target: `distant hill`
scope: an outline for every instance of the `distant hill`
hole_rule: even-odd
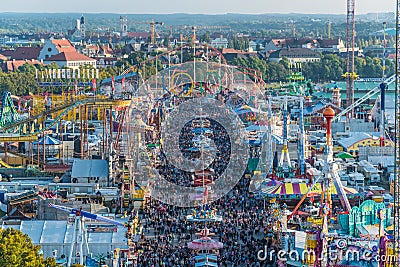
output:
[[[237,32],[250,32],[256,28],[256,30],[283,29],[290,27],[290,24],[294,24],[296,28],[307,27],[319,27],[326,28],[327,20],[331,21],[333,34],[335,34],[335,25],[340,29],[336,34],[340,34],[344,31],[341,29],[346,20],[346,15],[316,14],[264,14],[256,15],[231,13],[219,15],[193,14],[178,13],[174,14],[122,14],[128,18],[128,27],[130,31],[135,31],[150,30],[147,25],[134,23],[137,22],[149,22],[152,20],[165,22],[163,26],[157,26],[158,32],[168,33],[171,27],[179,25],[212,25],[231,26],[232,31]],[[0,33],[43,32],[61,32],[65,33],[69,30],[74,28],[76,21],[83,15],[80,13],[0,13]],[[92,13],[84,15],[86,22],[86,29],[89,31],[119,31],[119,20],[120,14],[104,13]],[[377,24],[384,20],[394,25],[394,14],[386,13],[384,14],[369,14],[356,16],[357,21],[371,23],[376,22]],[[322,29],[317,32],[322,35]],[[376,27],[378,31],[380,27]]]

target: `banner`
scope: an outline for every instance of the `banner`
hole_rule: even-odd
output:
[[[93,91],[96,91],[96,86],[97,88],[96,83],[96,79],[92,79],[92,87]]]
[[[67,69],[67,79],[70,79],[71,77],[71,70],[69,69]]]
[[[95,71],[96,70],[92,69],[92,79],[96,78],[95,77]]]
[[[53,79],[56,79],[57,71],[56,69],[53,69]]]
[[[80,79],[80,69],[77,69],[77,78]]]
[[[65,79],[66,78],[66,74],[65,69],[62,69],[62,78]]]
[[[99,69],[96,69],[96,79],[99,79]]]
[[[75,94],[79,93],[78,92],[78,83],[79,82],[75,81],[74,86]]]
[[[125,91],[125,77],[123,77],[121,82],[122,90]]]
[[[61,77],[61,71],[59,68],[57,71],[57,78],[60,79]]]
[[[112,92],[114,92],[115,86],[115,79],[113,75],[112,79],[112,83],[111,86]]]

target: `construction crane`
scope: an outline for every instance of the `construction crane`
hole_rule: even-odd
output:
[[[355,0],[347,0],[347,20],[346,43],[347,51],[346,68],[346,72],[343,76],[346,80],[346,106],[351,106],[354,102],[354,80],[358,78],[357,74],[355,73],[354,62],[355,38]],[[353,111],[351,110],[348,114],[348,118],[353,118]]]
[[[151,35],[151,40],[150,44],[155,44],[155,25],[164,25],[164,22],[153,21],[155,20],[153,19],[152,18],[151,22],[135,22],[135,24],[145,24],[150,25]]]
[[[197,39],[196,36],[196,32],[197,30],[206,29],[230,29],[230,26],[220,26],[216,25],[208,26],[194,26],[182,25],[180,26],[175,26],[175,28],[184,29],[191,29],[192,31],[192,43],[195,44]],[[181,34],[181,39],[183,39],[182,36]],[[171,31],[172,33],[172,30]]]

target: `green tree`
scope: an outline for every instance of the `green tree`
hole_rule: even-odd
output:
[[[28,267],[55,267],[57,266],[54,259],[45,259],[39,254],[40,246],[33,245],[29,236],[15,229],[11,228],[8,228],[4,230],[0,230],[0,266]]]
[[[169,37],[167,36],[166,36],[163,41],[164,48],[165,47],[169,47],[170,45]]]

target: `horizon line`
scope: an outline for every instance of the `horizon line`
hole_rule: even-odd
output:
[[[176,15],[180,14],[189,15],[210,15],[214,16],[223,15],[277,15],[289,15],[293,14],[298,15],[332,15],[339,16],[346,15],[346,13],[314,13],[292,12],[282,12],[260,13],[238,13],[234,12],[218,13],[194,13],[186,12],[164,13],[128,13],[106,12],[80,12],[76,11],[60,12],[61,11],[53,12],[31,12],[9,11],[1,11],[0,14],[108,14],[113,15],[111,14],[120,15]],[[390,11],[384,11],[382,12],[369,12],[365,13],[355,14],[355,16],[373,14],[383,14],[394,13]]]

